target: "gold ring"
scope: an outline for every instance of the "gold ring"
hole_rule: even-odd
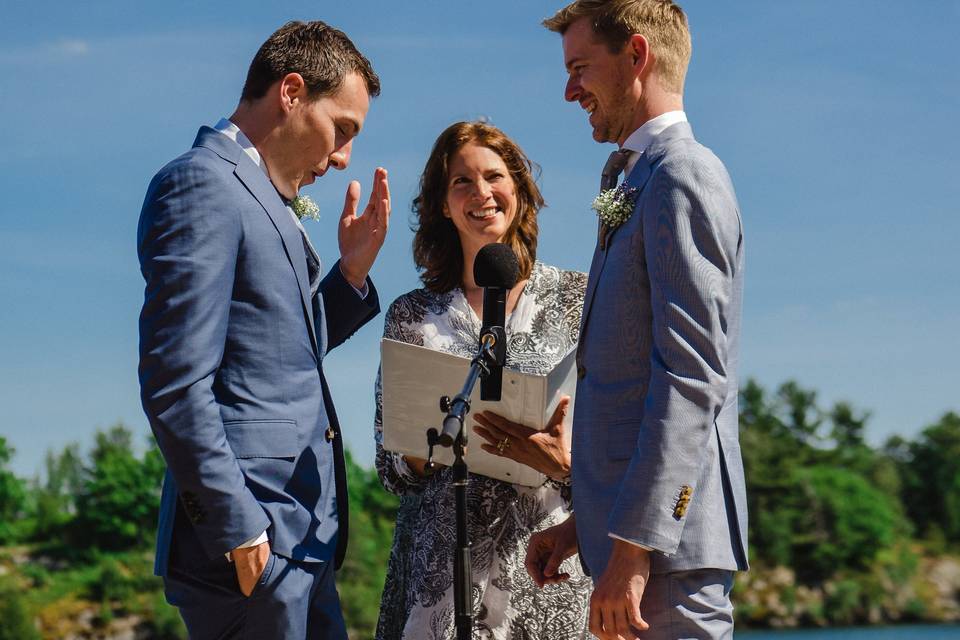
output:
[[[504,451],[510,447],[510,441],[508,437],[506,437],[498,443],[496,448],[501,455]]]

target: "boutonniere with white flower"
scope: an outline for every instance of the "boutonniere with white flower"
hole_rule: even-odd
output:
[[[320,221],[319,208],[313,200],[309,196],[303,195],[299,195],[290,202],[290,206],[297,218],[301,220],[307,218],[316,221]]]
[[[616,188],[603,191],[595,198],[591,206],[605,227],[612,229],[619,226],[629,219],[633,212],[638,189],[633,187],[626,187],[624,183]]]

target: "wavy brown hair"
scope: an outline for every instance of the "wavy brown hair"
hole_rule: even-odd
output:
[[[519,279],[529,278],[535,260],[538,234],[537,213],[546,204],[535,182],[534,172],[539,173],[539,167],[530,161],[517,144],[499,129],[485,122],[457,122],[441,133],[434,145],[421,177],[419,193],[413,200],[412,211],[417,217],[414,227],[415,235],[413,243],[414,262],[418,270],[422,270],[421,279],[427,289],[439,293],[444,293],[462,285],[464,262],[462,248],[457,231],[452,221],[444,215],[449,179],[449,163],[453,155],[466,145],[471,143],[488,148],[498,154],[505,164],[515,185],[518,211],[502,241],[514,250],[519,263]]]

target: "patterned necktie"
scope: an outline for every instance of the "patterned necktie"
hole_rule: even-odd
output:
[[[629,159],[631,152],[626,149],[618,149],[610,154],[605,164],[601,174],[600,187],[601,192],[616,188],[621,174],[624,170]],[[601,223],[600,226],[598,239],[600,248],[604,249],[607,234],[609,230],[605,224]]]
[[[620,176],[626,166],[631,152],[626,149],[618,149],[610,154],[605,164],[601,174],[600,190],[603,191],[612,189],[616,187]]]

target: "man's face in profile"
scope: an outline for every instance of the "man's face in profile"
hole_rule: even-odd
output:
[[[593,139],[598,142],[623,142],[631,131],[633,101],[629,99],[633,68],[631,57],[626,46],[618,53],[611,53],[607,45],[595,37],[589,18],[584,17],[572,23],[562,37],[565,66],[569,75],[564,96],[567,101],[576,102],[589,114],[588,119],[593,131]]]
[[[290,147],[286,152],[296,159],[300,187],[311,184],[331,167],[341,170],[346,168],[349,163],[353,140],[361,129],[369,108],[369,97],[365,82],[358,73],[349,73],[345,77],[342,85],[335,93],[315,99],[308,98],[298,101],[292,113]]]

